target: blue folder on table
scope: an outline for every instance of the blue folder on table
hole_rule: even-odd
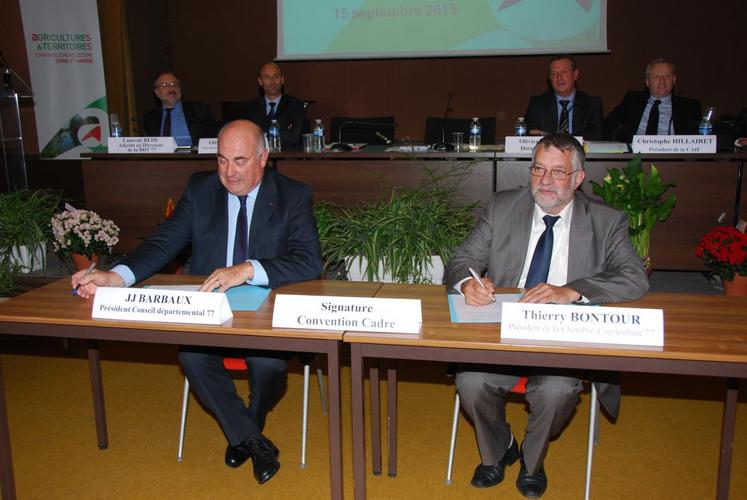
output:
[[[243,285],[227,289],[226,294],[227,298],[232,311],[255,311],[259,309],[271,292],[270,288],[247,285]]]

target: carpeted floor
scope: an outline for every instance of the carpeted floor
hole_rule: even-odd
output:
[[[225,441],[215,421],[193,399],[190,406],[184,462],[176,463],[177,435],[183,381],[172,346],[105,342],[101,344],[110,445],[106,451],[97,449],[84,341],[72,341],[72,352],[65,356],[58,339],[18,339],[4,342],[2,355],[18,495],[22,499],[77,498],[149,499],[154,498],[286,498],[321,499],[329,497],[327,426],[314,384],[311,389],[308,468],[299,469],[301,380],[300,366],[293,364],[286,395],[268,419],[266,434],[280,447],[282,468],[276,477],[261,487],[254,482],[249,463],[236,471],[223,465]],[[722,411],[723,382],[702,377],[626,375],[622,414],[615,426],[603,419],[594,461],[593,497],[600,499],[693,499],[714,498]],[[514,485],[519,463],[508,469],[505,483],[486,490],[473,489],[468,482],[479,459],[472,427],[461,418],[453,485],[444,485],[453,389],[441,363],[401,363],[400,372],[399,475],[395,478],[368,476],[369,499],[521,498]],[[558,440],[552,443],[545,463],[550,483],[544,499],[582,498],[583,492],[589,393],[584,393],[576,415]],[[743,396],[739,405],[731,493],[731,498],[747,498],[747,405]],[[345,496],[352,499],[352,472],[349,369],[345,365],[342,375],[342,402]],[[508,404],[508,418],[520,436],[527,417],[521,397]],[[246,380],[237,380],[238,387],[246,393]]]

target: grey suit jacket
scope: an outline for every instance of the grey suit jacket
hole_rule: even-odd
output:
[[[626,214],[589,199],[577,191],[574,202],[569,240],[568,287],[572,288],[594,303],[625,301],[640,298],[648,291],[648,281],[641,262],[629,240]],[[517,287],[521,275],[529,241],[534,203],[528,189],[497,192],[482,214],[476,226],[448,263],[445,275],[449,290],[461,280],[469,276],[469,266],[481,273],[487,270],[487,275],[498,287]],[[620,385],[599,383],[597,389],[604,407],[613,417],[619,412]]]

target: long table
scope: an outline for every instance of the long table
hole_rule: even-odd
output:
[[[62,279],[49,285],[0,303],[0,334],[90,339],[92,343],[88,351],[98,442],[100,448],[106,448],[108,443],[99,352],[96,341],[101,340],[259,349],[322,353],[327,355],[329,404],[330,489],[333,498],[339,499],[343,497],[339,374],[342,331],[303,331],[271,327],[275,290],[257,312],[236,312],[229,325],[217,326],[96,320],[91,319],[92,300],[83,300],[70,294],[69,279]],[[381,285],[377,283],[318,280],[294,284],[277,290],[282,293],[316,295],[372,296]],[[14,499],[16,495],[2,369],[0,365],[0,485],[3,499]],[[144,283],[199,283],[201,278],[186,276],[157,276]]]
[[[444,286],[383,284],[375,297],[396,298],[416,298],[422,300],[423,326],[419,335],[392,335],[362,332],[345,332],[344,341],[351,344],[351,376],[352,390],[354,491],[356,500],[366,498],[366,479],[363,382],[364,358],[421,360],[566,368],[671,374],[684,374],[721,377],[727,379],[718,475],[717,498],[725,500],[728,496],[738,394],[737,379],[747,379],[747,298],[737,297],[650,293],[641,300],[617,305],[646,308],[659,308],[664,310],[664,347],[659,349],[615,347],[570,344],[561,347],[501,342],[499,324],[451,324]],[[389,384],[390,468],[396,467],[396,414],[396,368],[389,368]],[[378,429],[372,429],[372,439],[378,439]],[[376,405],[379,397],[372,393],[372,400]],[[497,293],[510,293],[516,290],[504,289]],[[370,387],[379,389],[375,378]]]
[[[529,185],[529,155],[514,155],[492,151],[469,153],[441,153],[431,152],[412,154],[385,151],[382,147],[370,146],[356,152],[315,154],[286,152],[271,155],[271,165],[283,174],[310,184],[314,189],[314,202],[323,200],[344,204],[355,204],[374,199],[387,198],[393,188],[414,186],[428,168],[452,169],[456,165],[469,163],[472,171],[461,176],[457,202],[479,201],[483,206],[494,192]],[[742,189],[745,153],[720,153],[716,154],[678,155],[644,155],[644,166],[655,165],[665,181],[677,184],[672,191],[678,198],[677,206],[668,220],[657,225],[653,232],[650,255],[655,270],[705,270],[703,262],[695,257],[694,250],[701,237],[714,225],[723,213],[726,223],[736,222],[739,217],[747,219],[747,207],[742,198],[747,195]],[[215,159],[209,155],[178,153],[161,155],[125,155],[91,154],[90,159],[83,161],[82,174],[86,206],[113,220],[121,227],[120,242],[115,251],[128,254],[162,221],[164,207],[168,198],[179,199],[190,173],[215,169]],[[588,154],[586,166],[588,180],[602,181],[610,167],[623,168],[630,158],[630,154]],[[586,181],[582,189],[590,195],[592,186]]]

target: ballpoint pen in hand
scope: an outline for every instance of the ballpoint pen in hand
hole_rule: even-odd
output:
[[[471,275],[479,284],[484,290],[486,287],[480,277],[475,271],[475,270],[470,267],[468,269]],[[495,297],[491,293],[490,299],[491,297],[492,302],[496,301]]]
[[[92,262],[87,269],[83,277],[88,276],[94,270],[96,266],[96,262]],[[76,285],[76,286],[72,291],[72,295],[77,295],[78,285]]]

